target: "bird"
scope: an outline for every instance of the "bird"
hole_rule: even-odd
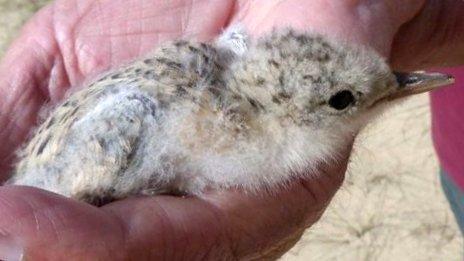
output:
[[[313,173],[321,162],[336,159],[360,129],[401,97],[429,90],[453,82],[452,77],[444,74],[419,72],[397,73],[391,70],[386,59],[370,48],[352,44],[314,32],[297,31],[289,28],[275,29],[259,37],[252,38],[242,26],[230,26],[215,40],[208,42],[182,39],[163,44],[148,54],[116,69],[110,70],[64,100],[33,132],[28,142],[17,153],[17,162],[12,175],[6,184],[32,186],[50,191],[97,206],[135,195],[183,194],[200,196],[205,190],[239,188],[245,191],[258,192],[263,189],[276,187],[296,178]]]

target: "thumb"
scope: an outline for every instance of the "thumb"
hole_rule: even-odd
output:
[[[28,187],[5,186],[0,188],[0,260],[20,260],[24,259],[41,260],[73,260],[86,257],[90,260],[115,259],[113,260],[124,259],[119,254],[124,252],[109,252],[113,249],[124,249],[123,234],[119,220],[115,217],[108,214],[102,210],[83,203],[73,201],[56,194]]]

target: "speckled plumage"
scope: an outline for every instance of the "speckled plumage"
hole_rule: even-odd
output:
[[[165,45],[143,58],[109,73],[68,98],[44,121],[30,141],[20,153],[15,173],[8,183],[34,186],[98,205],[107,201],[145,192],[156,194],[180,191],[197,195],[207,188],[221,188],[237,187],[252,190],[283,184],[290,178],[316,166],[320,162],[334,157],[375,111],[372,107],[376,101],[394,91],[398,84],[386,63],[378,54],[365,48],[351,47],[318,35],[287,30],[276,31],[257,40],[250,40],[241,29],[231,29],[223,34],[218,41],[209,44],[186,41],[177,41]],[[344,109],[335,109],[332,104],[333,96],[347,90],[354,100]]]

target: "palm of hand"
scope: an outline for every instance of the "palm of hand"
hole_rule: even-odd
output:
[[[310,225],[318,219],[342,181],[345,164],[338,164],[310,181],[295,182],[286,189],[264,197],[245,195],[235,192],[211,193],[202,199],[165,197],[130,199],[110,204],[99,209],[32,188],[4,187],[0,189],[0,208],[4,214],[0,215],[0,243],[18,244],[25,249],[26,257],[57,259],[64,258],[137,258],[193,259],[197,258],[228,259],[246,257],[275,257],[290,247],[301,234],[305,226]],[[281,14],[293,10],[292,5],[298,4],[300,10],[310,10],[317,1],[249,1],[189,1],[59,0],[53,6],[42,10],[24,30],[22,35],[13,45],[0,66],[0,126],[5,126],[0,132],[0,140],[4,143],[0,150],[0,180],[7,175],[14,150],[24,139],[36,121],[39,109],[48,99],[53,103],[62,99],[70,86],[77,86],[102,71],[138,56],[153,48],[161,42],[184,36],[207,40],[213,38],[230,19],[241,20],[257,32],[278,23],[313,28],[325,23],[329,27],[337,28],[337,21],[324,21],[328,15],[322,12],[308,18],[306,13],[294,13],[286,18]],[[375,29],[346,31],[388,54],[395,30],[388,32],[388,23],[382,29],[382,36],[370,37]],[[346,7],[331,6],[326,12],[336,12],[340,23],[350,20],[355,28],[357,16],[347,11],[352,1],[346,1]],[[398,27],[418,10],[422,1],[417,1],[395,22],[393,28]],[[407,39],[397,39],[396,49],[405,50],[410,48],[401,46]],[[393,59],[400,66],[402,59]],[[368,19],[365,24],[376,24]],[[196,253],[206,253],[202,258]]]

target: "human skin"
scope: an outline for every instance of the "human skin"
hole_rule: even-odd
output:
[[[143,54],[164,41],[181,37],[192,37],[203,40],[209,40],[218,34],[230,21],[243,23],[256,37],[275,26],[287,26],[318,31],[355,43],[370,46],[390,59],[394,67],[408,70],[450,64],[463,63],[464,41],[464,2],[457,0],[365,0],[326,1],[322,0],[242,0],[193,1],[181,0],[170,1],[128,0],[57,0],[51,5],[40,11],[23,30],[20,37],[13,43],[0,65],[0,160],[0,177],[6,178],[16,151],[36,122],[40,108],[49,100],[52,104],[59,102],[71,86],[79,86],[100,72]],[[299,239],[303,231],[317,221],[342,183],[350,149],[340,152],[339,161],[322,166],[318,173],[307,173],[311,178],[295,181],[283,188],[259,195],[245,194],[238,191],[209,192],[200,198],[163,196],[125,199],[98,208],[51,193],[30,187],[5,186],[0,188],[0,259],[23,257],[34,260],[88,260],[158,260],[198,260],[273,259],[283,254]]]

